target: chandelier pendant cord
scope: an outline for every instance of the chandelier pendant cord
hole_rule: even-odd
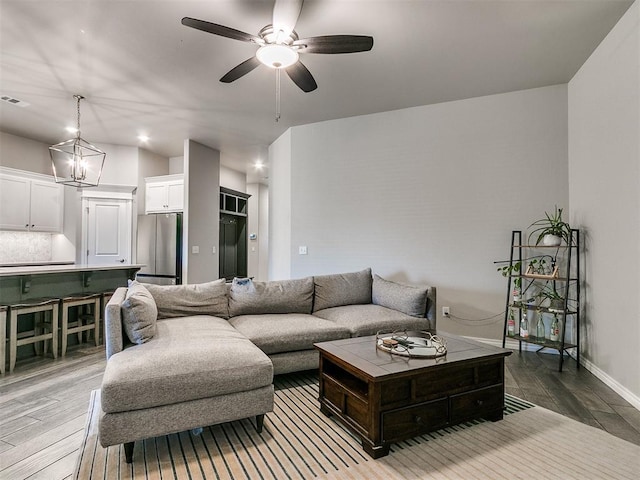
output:
[[[77,101],[77,128],[76,135],[77,133],[77,137],[79,140],[81,136],[80,127],[80,101],[85,98],[81,95],[74,95],[74,99],[75,97]]]
[[[281,78],[281,70],[280,68],[276,68],[276,110],[275,121],[278,122],[281,116],[280,107]]]

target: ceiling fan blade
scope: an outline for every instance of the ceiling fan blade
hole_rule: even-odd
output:
[[[235,67],[223,76],[219,81],[225,83],[230,83],[240,78],[253,70],[260,65],[260,61],[254,56]]]
[[[209,22],[188,17],[184,17],[181,22],[183,25],[209,33],[241,41],[257,43],[261,43],[261,39],[259,37],[228,27]]]
[[[303,0],[275,0],[273,14],[272,24],[275,32],[282,31],[285,38],[289,36],[294,29],[300,14],[302,8]]]
[[[286,68],[286,72],[293,82],[302,90],[307,93],[312,91],[317,88],[317,84],[314,79],[312,75],[306,67],[299,61],[294,64]]]
[[[362,52],[371,50],[373,45],[373,37],[361,35],[330,35],[322,36],[312,37],[295,41],[293,45],[301,47],[299,51],[303,53],[336,54]]]

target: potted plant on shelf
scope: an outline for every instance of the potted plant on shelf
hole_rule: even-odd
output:
[[[565,298],[557,292],[555,288],[549,285],[545,285],[538,294],[541,303],[548,299],[549,300],[548,311],[555,313],[563,312],[565,308]]]
[[[562,219],[562,215],[563,209],[556,206],[553,214],[545,213],[545,218],[537,220],[530,225],[529,228],[536,227],[529,234],[529,242],[537,235],[535,245],[554,246],[560,246],[563,240],[568,246],[571,241],[571,226]]]

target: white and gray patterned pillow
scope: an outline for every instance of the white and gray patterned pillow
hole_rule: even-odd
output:
[[[372,297],[372,285],[371,268],[356,272],[316,276],[314,278],[315,290],[313,312],[325,309],[339,306],[371,303]]]
[[[214,281],[197,284],[173,285],[166,285],[144,284],[155,300],[158,310],[158,319],[196,315],[209,315],[227,319],[229,318],[227,287],[223,278]]]
[[[131,282],[128,289],[124,300],[121,305],[122,319],[124,329],[127,336],[132,343],[137,344],[145,343],[154,337],[156,330],[156,323],[158,312],[156,305],[152,296],[144,286],[136,282]]]
[[[372,290],[372,302],[377,305],[383,306],[406,314],[415,317],[424,317],[426,312],[428,287],[406,285],[383,279],[379,275],[374,275]]]

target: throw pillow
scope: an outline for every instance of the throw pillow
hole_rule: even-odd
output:
[[[367,304],[371,303],[372,297],[372,285],[371,268],[357,272],[327,275],[314,277],[315,290],[313,312],[338,306],[360,304]]]
[[[406,285],[383,279],[379,275],[374,275],[372,290],[372,303],[399,311],[411,316],[418,317],[424,317],[426,312],[428,287]]]
[[[158,319],[197,315],[209,315],[227,319],[229,317],[227,287],[223,278],[214,281],[197,284],[175,285],[166,285],[144,284],[155,300],[158,310]]]
[[[121,305],[123,325],[126,334],[130,341],[135,344],[142,344],[152,339],[156,332],[157,308],[153,298],[149,292],[143,285],[136,282],[130,282],[125,298]]]
[[[229,300],[229,312],[231,317],[241,315],[264,314],[281,314],[294,313],[311,314],[314,284],[311,277],[301,279],[263,282],[235,282],[231,285]]]

